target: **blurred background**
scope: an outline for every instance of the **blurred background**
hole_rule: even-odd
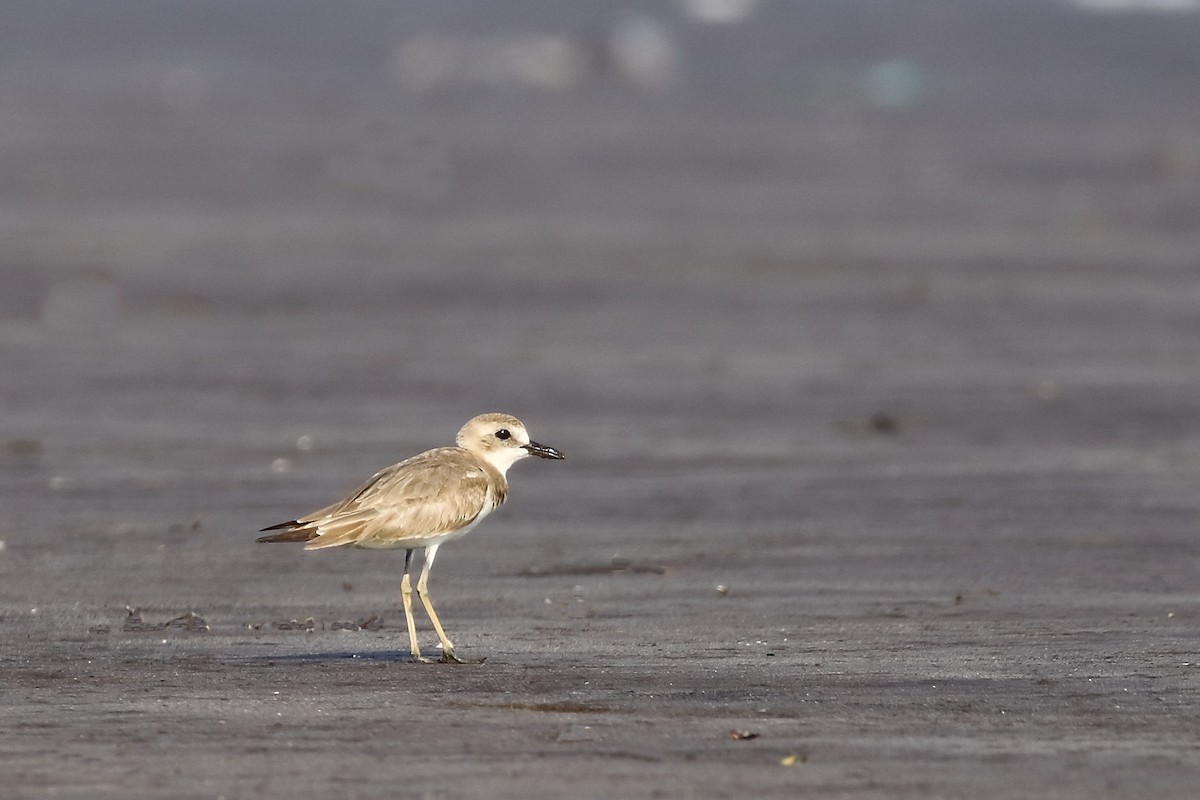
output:
[[[699,796],[1030,797],[1193,796],[1200,770],[1195,753],[1200,481],[1200,9],[1198,0],[356,0],[8,0],[0,27],[0,562],[1,770],[18,793],[161,798],[164,788],[218,796],[390,796],[397,785],[424,796]],[[568,460],[518,464],[507,508],[439,557],[432,591],[459,652],[487,668],[413,670],[404,662],[398,555],[254,545],[256,530],[330,503],[384,465],[451,440],[464,420],[487,410],[513,413]]]
[[[110,575],[73,569],[62,545],[83,535],[105,548],[194,550],[247,542],[256,528],[324,503],[379,467],[449,439],[464,420],[481,411],[509,410],[572,460],[517,476],[536,486],[510,518],[512,528],[593,526],[598,551],[683,557],[698,525],[723,538],[732,526],[765,546],[798,547],[806,525],[837,539],[894,522],[897,498],[910,497],[928,534],[925,488],[886,482],[907,469],[943,469],[933,482],[1025,470],[1012,498],[1044,484],[1046,470],[1070,476],[1034,507],[1088,503],[1133,467],[1158,480],[1194,463],[1200,416],[1197,344],[1200,340],[1200,12],[1188,0],[992,2],[940,0],[676,0],[672,2],[79,2],[10,2],[0,37],[0,324],[5,497],[0,536],[97,602],[130,593]],[[178,551],[142,576],[146,589],[209,588]],[[957,504],[1000,501],[971,484],[948,490]],[[969,524],[988,542],[995,533],[983,514]]]

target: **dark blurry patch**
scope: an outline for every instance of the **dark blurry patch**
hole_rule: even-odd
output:
[[[28,682],[36,685],[60,680],[64,681],[73,679],[66,670],[54,671],[39,669],[24,669],[6,668],[4,674],[6,686],[18,686]]]
[[[900,429],[900,421],[893,415],[883,411],[879,411],[870,416],[868,420],[868,428],[871,432],[887,435],[892,435],[898,433]]]
[[[521,577],[543,577],[550,576],[610,574],[620,572],[645,573],[659,575],[666,574],[667,566],[647,561],[633,561],[629,559],[619,557],[615,557],[607,564],[562,564],[545,567],[525,567],[516,574]]]
[[[32,460],[41,456],[44,449],[43,443],[39,440],[30,438],[31,439],[15,439],[7,441],[4,445],[4,451],[9,455],[15,458]]]
[[[187,524],[179,523],[174,523],[168,526],[168,532],[171,533],[197,532],[201,527],[201,519],[197,517]]]
[[[127,616],[122,627],[123,632],[155,632],[170,629],[182,630],[190,633],[199,632],[208,632],[210,627],[205,620],[193,611],[189,611],[182,615],[164,622],[146,622],[141,615],[140,608],[127,607]]]
[[[835,427],[845,433],[856,435],[869,435],[892,436],[900,434],[905,426],[901,416],[888,411],[880,410],[865,417],[853,417],[840,419],[835,422]]]
[[[482,707],[504,710],[523,711],[529,711],[543,713],[608,713],[615,710],[609,707],[591,704],[568,702],[550,702],[546,703],[516,703],[494,704],[483,704]]]
[[[41,466],[45,447],[41,440],[33,438],[19,438],[6,441],[0,447],[0,466],[11,466],[20,469],[35,469]]]

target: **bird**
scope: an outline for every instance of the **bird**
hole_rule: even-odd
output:
[[[256,539],[258,543],[303,542],[306,550],[340,547],[405,550],[404,570],[400,587],[412,658],[419,663],[432,662],[421,654],[412,607],[410,568],[415,550],[424,550],[424,563],[415,589],[439,638],[442,651],[440,661],[463,663],[443,628],[428,593],[429,574],[441,544],[464,536],[506,500],[508,490],[507,471],[515,462],[530,456],[562,461],[562,452],[531,440],[524,424],[510,414],[488,413],[474,417],[459,429],[455,446],[428,450],[377,472],[367,482],[340,501],[304,516],[265,528],[260,532],[279,531]]]

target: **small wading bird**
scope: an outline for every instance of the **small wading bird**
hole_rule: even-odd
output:
[[[405,549],[401,594],[412,656],[417,661],[430,663],[420,652],[413,614],[409,571],[414,550],[424,549],[424,564],[415,589],[440,639],[443,661],[461,662],[443,629],[428,594],[428,577],[438,550],[443,543],[466,534],[507,498],[507,471],[516,461],[532,455],[548,459],[564,459],[559,451],[531,441],[523,423],[508,414],[491,413],[474,417],[463,426],[456,437],[457,446],[429,450],[382,470],[347,498],[306,516],[263,529],[281,532],[258,538],[258,542],[306,542],[305,550],[345,546],[369,549]]]

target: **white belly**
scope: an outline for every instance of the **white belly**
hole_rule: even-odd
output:
[[[419,549],[448,542],[466,535],[486,517],[490,514],[495,507],[490,504],[485,504],[479,514],[469,523],[461,528],[444,533],[431,536],[417,536],[410,539],[391,539],[383,540],[373,537],[361,542],[357,542],[352,546],[363,549]]]

